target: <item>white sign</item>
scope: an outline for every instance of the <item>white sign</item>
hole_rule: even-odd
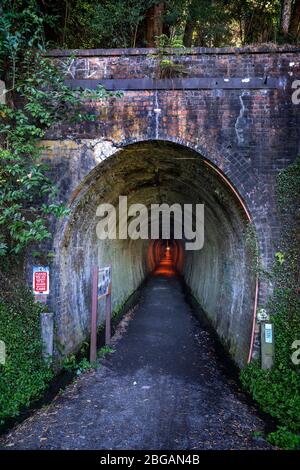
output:
[[[269,320],[269,315],[267,313],[266,309],[262,308],[260,308],[257,313],[257,317],[258,321],[264,321]]]
[[[265,324],[265,342],[268,343],[272,343],[273,339],[273,337],[272,324]]]
[[[99,268],[98,275],[98,298],[109,294],[110,293],[111,279],[111,267],[106,267],[102,268]]]
[[[41,294],[48,295],[49,293],[49,267],[41,266],[33,266],[33,291],[35,295]]]

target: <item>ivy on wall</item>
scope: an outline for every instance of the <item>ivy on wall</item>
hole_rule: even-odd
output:
[[[278,429],[268,436],[269,442],[283,448],[292,449],[300,448],[300,365],[299,361],[292,360],[294,342],[300,340],[300,248],[300,157],[295,162],[279,174],[277,184],[277,200],[283,229],[279,248],[276,254],[272,277],[274,284],[274,293],[267,306],[267,310],[274,325],[275,341],[275,362],[273,368],[268,371],[261,370],[259,362],[254,361],[242,371],[241,378],[244,385],[263,409],[278,420]]]
[[[34,2],[30,2],[28,7],[21,11],[7,11],[0,19],[0,73],[6,83],[6,104],[0,104],[0,258],[4,266],[4,256],[7,262],[9,256],[15,262],[31,242],[42,242],[51,236],[48,227],[49,216],[60,217],[66,214],[67,210],[57,198],[56,188],[47,174],[48,167],[40,160],[44,148],[38,144],[50,127],[66,120],[71,123],[96,120],[96,116],[92,113],[83,112],[83,102],[93,100],[102,100],[119,94],[108,92],[100,86],[95,90],[72,90],[64,84],[65,74],[54,65],[44,54],[45,49],[43,28],[49,18],[41,16]]]
[[[5,363],[0,365],[0,425],[4,423],[7,418],[16,417],[24,407],[28,407],[31,402],[38,398],[46,387],[53,375],[52,371],[43,360],[40,333],[40,320],[41,308],[40,304],[35,303],[31,292],[19,282],[17,283],[18,289],[13,286],[8,279],[1,277],[0,282],[1,289],[0,302],[0,338],[5,343],[6,349]]]

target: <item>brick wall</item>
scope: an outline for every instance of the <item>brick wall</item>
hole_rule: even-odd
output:
[[[97,80],[111,80],[152,79],[152,85],[149,89],[127,90],[125,84],[122,98],[112,98],[106,103],[86,103],[86,108],[91,109],[98,114],[97,122],[55,127],[47,136],[49,148],[46,158],[51,159],[52,173],[59,185],[62,200],[68,201],[80,191],[83,183],[93,169],[105,158],[132,143],[153,140],[173,142],[195,150],[203,158],[213,163],[236,189],[245,202],[253,220],[258,234],[262,260],[266,268],[272,264],[279,229],[277,220],[274,189],[276,174],[294,160],[299,151],[300,123],[300,105],[293,105],[291,97],[293,80],[300,79],[300,67],[299,50],[293,47],[261,48],[192,49],[181,55],[170,53],[171,59],[183,65],[184,78],[215,79],[200,87],[186,89],[172,86],[172,79],[169,89],[154,89],[160,75],[156,50],[95,50],[77,51],[75,56],[68,65],[68,78],[73,81],[80,80],[87,84]],[[67,62],[70,51],[52,51],[49,55],[62,67]],[[260,303],[265,301],[269,286],[261,282],[260,293]],[[251,79],[261,79],[261,85],[250,87]],[[58,248],[61,232],[57,231],[55,238]],[[275,87],[271,79],[276,79]]]

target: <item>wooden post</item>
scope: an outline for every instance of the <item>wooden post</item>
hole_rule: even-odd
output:
[[[105,343],[106,345],[110,345],[111,335],[111,294],[108,294],[106,297],[106,320],[105,339]]]
[[[98,287],[98,268],[94,266],[92,274],[92,301],[91,324],[91,328],[90,351],[90,362],[96,361],[97,355],[97,311],[98,297],[97,293]]]
[[[105,335],[105,343],[107,346],[110,345],[111,339],[111,298],[112,278],[112,274],[111,265],[110,268],[110,274],[111,278],[108,293],[106,296],[106,316]]]

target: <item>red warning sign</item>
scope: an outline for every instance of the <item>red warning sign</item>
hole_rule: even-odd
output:
[[[49,268],[41,267],[34,267],[33,270],[33,288],[34,294],[49,294]]]

